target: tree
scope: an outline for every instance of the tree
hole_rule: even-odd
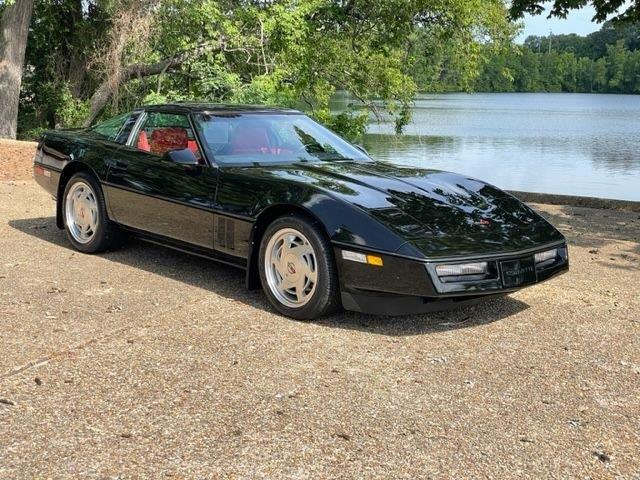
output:
[[[548,3],[552,3],[549,17],[554,16],[565,19],[570,10],[579,9],[588,4],[592,4],[596,12],[592,20],[602,23],[611,17],[614,23],[640,21],[640,3],[636,0],[513,0],[510,9],[510,16],[515,19],[522,18],[526,12],[531,15],[540,15],[545,9],[544,5]]]
[[[514,45],[489,54],[474,85],[476,91],[502,91],[537,92],[560,91],[566,92],[633,93],[640,91],[640,74],[638,60],[640,60],[640,46],[637,40],[640,36],[640,23],[620,25],[614,25],[606,21],[600,31],[592,33],[584,37],[571,34],[554,36],[552,49],[541,47],[548,44],[548,37],[531,36],[527,38],[522,46]]]
[[[17,130],[18,109],[24,59],[34,0],[16,0],[10,4],[4,5],[0,25],[0,138],[15,138]]]
[[[439,81],[468,88],[481,63],[480,44],[510,42],[514,31],[501,0],[271,0],[37,0],[28,48],[25,87],[20,107],[22,134],[34,135],[43,127],[87,125],[96,119],[146,103],[185,100],[279,104],[302,109],[331,126],[352,136],[363,132],[370,115],[395,121],[398,130],[409,121],[408,110],[417,89],[411,70],[418,58],[434,64],[425,51],[447,51],[446,63],[429,69]],[[338,116],[329,110],[329,99],[339,89],[346,90],[360,100]]]

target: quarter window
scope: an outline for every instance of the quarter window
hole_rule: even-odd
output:
[[[109,140],[119,144],[125,144],[134,125],[140,113],[128,113],[117,116],[96,125],[90,130],[95,133]]]

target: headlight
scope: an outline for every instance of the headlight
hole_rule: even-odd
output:
[[[535,262],[536,264],[545,262],[549,260],[554,259],[556,258],[558,253],[557,249],[552,249],[546,251],[540,252],[535,254]]]
[[[444,264],[436,266],[436,271],[439,277],[450,276],[477,275],[482,275],[488,273],[488,262],[475,262],[477,263],[455,264]]]

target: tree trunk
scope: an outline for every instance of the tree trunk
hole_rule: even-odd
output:
[[[15,138],[17,131],[18,105],[24,60],[30,21],[33,9],[34,0],[16,0],[13,4],[5,7],[0,24],[0,138]]]
[[[84,44],[83,17],[83,0],[75,0],[71,6],[70,21],[70,26],[69,31],[73,32],[72,36],[65,44],[65,51],[68,61],[67,78],[69,82],[69,87],[72,94],[75,98],[81,98],[88,65],[86,52],[86,48],[79,48]]]
[[[90,112],[84,123],[85,128],[90,126],[117,90],[120,85],[134,78],[139,78],[157,75],[178,67],[183,63],[185,56],[174,57],[152,64],[135,64],[124,67],[115,78],[108,78],[99,86],[90,99]]]
[[[82,98],[84,82],[87,75],[87,60],[84,54],[76,51],[71,54],[71,57],[69,63],[68,78],[71,94],[76,98]]]

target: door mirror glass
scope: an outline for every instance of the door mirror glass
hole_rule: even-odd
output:
[[[183,149],[171,150],[165,153],[164,157],[168,160],[178,164],[185,165],[192,165],[194,166],[200,164],[196,156],[190,148]]]

